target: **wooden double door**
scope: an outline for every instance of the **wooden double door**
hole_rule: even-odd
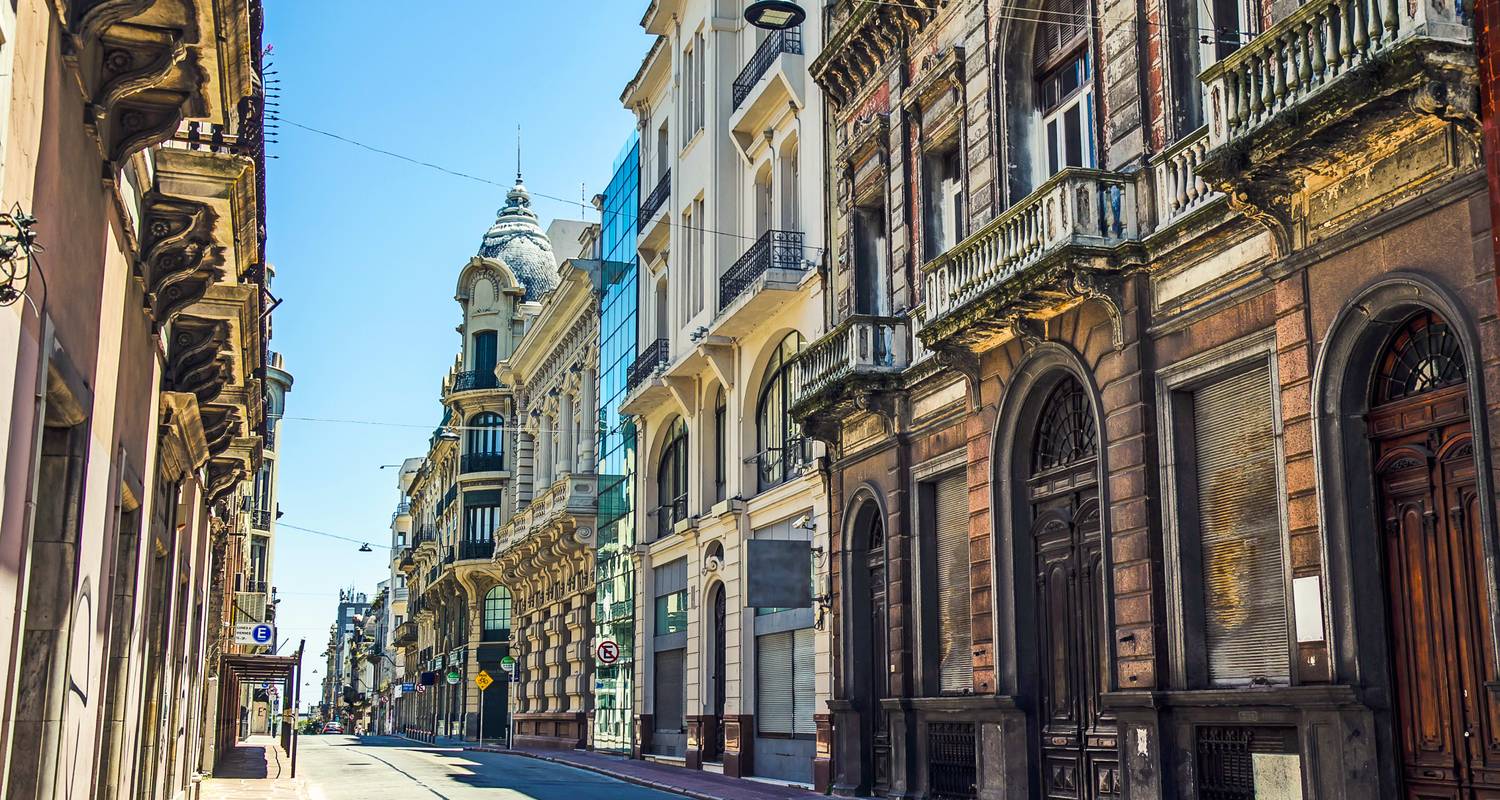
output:
[[[1092,467],[1086,467],[1087,484],[1033,500],[1032,539],[1035,554],[1037,679],[1034,705],[1039,741],[1036,746],[1043,797],[1060,800],[1107,800],[1120,794],[1116,722],[1102,707],[1099,699],[1108,675],[1106,663],[1108,634],[1103,613],[1104,575],[1097,489],[1092,480]]]
[[[1441,798],[1471,800],[1500,799],[1500,688],[1492,667],[1495,661],[1475,455],[1466,384],[1462,383],[1377,405],[1366,420],[1373,440],[1389,636],[1404,797],[1414,799]]]

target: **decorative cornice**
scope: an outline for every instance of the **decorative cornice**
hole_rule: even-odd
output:
[[[885,3],[859,2],[844,3],[843,19],[819,56],[809,68],[812,76],[836,107],[845,107],[892,56],[900,51],[911,38],[937,17],[940,5],[946,0],[912,0],[906,3]]]
[[[193,394],[201,405],[210,403],[219,397],[232,376],[232,356],[228,351],[230,347],[228,323],[221,320],[208,320],[185,315],[173,325],[167,361],[166,387],[170,390]]]

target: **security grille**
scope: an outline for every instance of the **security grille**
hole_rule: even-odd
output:
[[[933,722],[928,724],[928,768],[929,796],[935,800],[969,800],[977,797],[977,761],[975,725],[971,723],[953,722]]]
[[[973,689],[970,576],[970,546],[968,516],[968,491],[966,475],[962,472],[937,481],[933,493],[938,591],[939,674],[940,690],[946,694],[965,693]]]
[[[1254,754],[1288,754],[1297,752],[1295,728],[1260,726],[1206,726],[1198,728],[1196,745],[1197,777],[1197,796],[1206,800],[1252,800],[1256,797],[1254,773]]]

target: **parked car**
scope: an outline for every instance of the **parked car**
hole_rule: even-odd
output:
[[[322,733],[327,734],[341,734],[345,732],[340,722],[336,721],[330,721],[324,725]]]

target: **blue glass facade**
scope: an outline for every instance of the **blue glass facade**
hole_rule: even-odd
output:
[[[635,611],[635,577],[630,556],[636,542],[632,498],[636,447],[634,425],[621,417],[620,408],[625,396],[626,373],[637,352],[637,219],[639,203],[639,141],[633,133],[615,162],[613,175],[604,193],[601,224],[602,294],[600,305],[599,433],[597,549],[595,628],[598,640],[611,639],[619,645],[620,659],[615,665],[596,664],[594,746],[601,751],[630,752],[632,742]]]

